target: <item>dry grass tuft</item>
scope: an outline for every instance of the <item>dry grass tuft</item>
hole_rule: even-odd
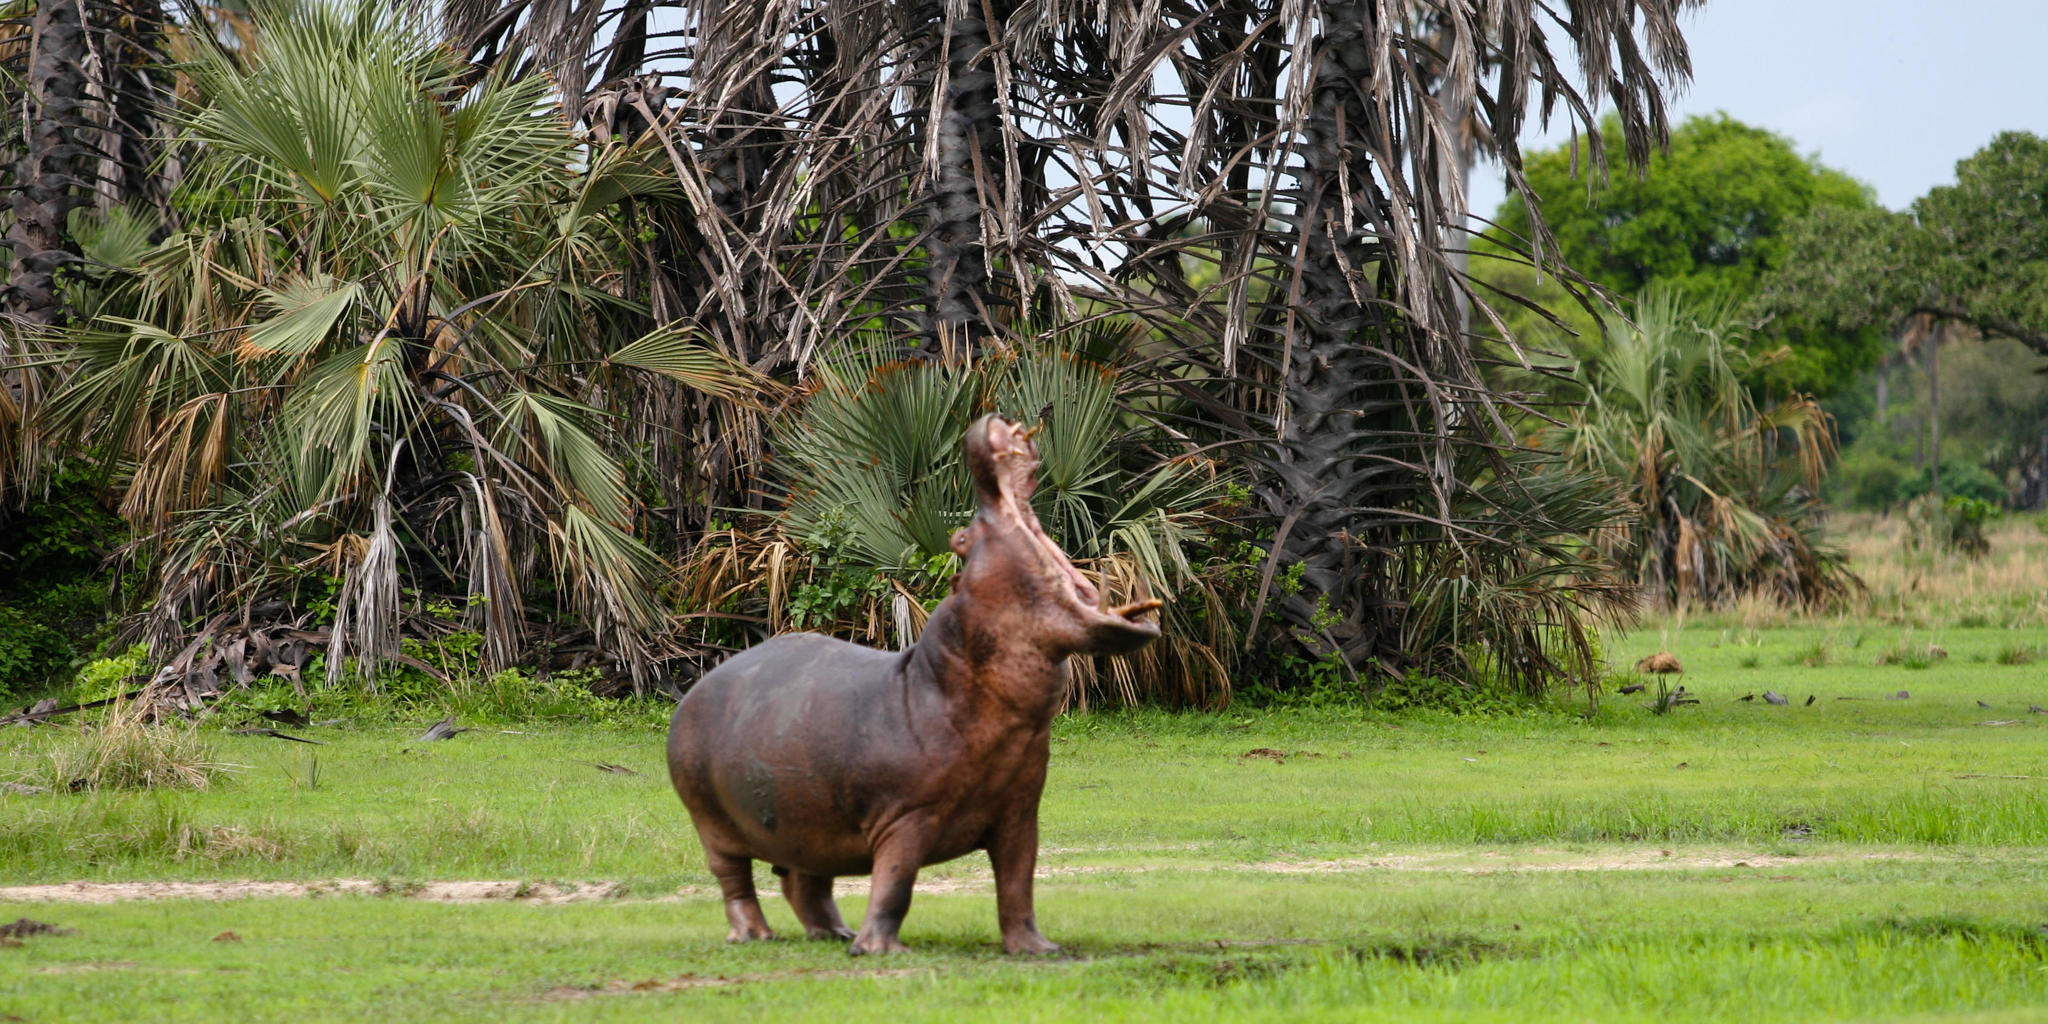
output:
[[[1850,569],[1864,581],[1865,590],[1845,596],[1832,606],[1804,608],[1785,604],[1768,591],[1737,595],[1716,609],[1683,608],[1676,613],[1681,619],[1724,628],[1765,629],[1797,625],[1830,626],[1858,618],[1910,629],[1975,628],[2032,629],[2048,627],[2048,518],[2012,514],[1986,528],[1990,553],[1974,558],[1914,546],[1904,517],[1854,513],[1839,515],[1830,523],[1829,540],[1847,553]]]
[[[73,791],[139,789],[204,789],[232,766],[215,760],[212,746],[200,737],[194,725],[147,720],[139,706],[125,702],[112,705],[102,723],[87,726],[50,752],[49,779],[53,789]]]
[[[282,844],[268,837],[233,826],[208,827],[203,834],[203,842],[196,844],[207,858],[214,861],[237,860],[254,860],[275,861],[283,859],[288,852]]]

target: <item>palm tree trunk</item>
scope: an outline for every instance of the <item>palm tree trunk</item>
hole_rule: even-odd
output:
[[[993,331],[991,313],[995,303],[984,228],[984,211],[999,209],[1005,189],[1006,166],[996,82],[992,17],[1000,22],[1006,5],[978,0],[945,0],[942,11],[933,11],[942,30],[944,81],[930,130],[934,133],[931,187],[927,198],[929,307],[940,353],[949,357],[974,352]]]
[[[1297,201],[1296,243],[1301,266],[1292,309],[1296,323],[1282,367],[1285,413],[1269,506],[1283,524],[1275,542],[1281,560],[1302,565],[1303,589],[1280,606],[1311,651],[1339,655],[1353,674],[1378,657],[1395,624],[1384,587],[1386,547],[1377,542],[1368,510],[1396,507],[1413,486],[1399,452],[1413,428],[1402,426],[1402,387],[1385,358],[1372,351],[1398,348],[1409,326],[1379,314],[1373,300],[1391,285],[1365,224],[1382,218],[1386,200],[1372,184],[1371,159],[1364,142],[1375,115],[1368,107],[1378,9],[1370,0],[1340,0],[1321,4],[1322,26],[1302,153],[1302,189]]]
[[[4,310],[28,325],[45,326],[59,322],[65,313],[57,282],[58,268],[78,259],[78,251],[66,228],[70,212],[88,203],[88,184],[95,156],[83,142],[88,83],[85,65],[87,42],[81,0],[42,0],[36,6],[31,37],[31,54],[26,81],[25,149],[15,167],[11,207],[14,218],[5,238],[14,255],[3,300]]]

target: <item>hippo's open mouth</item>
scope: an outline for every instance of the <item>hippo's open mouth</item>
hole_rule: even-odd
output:
[[[1038,522],[1038,515],[1030,507],[1030,497],[1038,488],[1038,447],[1030,439],[1037,429],[1027,430],[996,416],[988,420],[989,461],[982,466],[977,459],[968,459],[985,504],[985,512],[997,516],[1037,544],[1049,572],[1064,581],[1082,611],[1112,616],[1141,626],[1140,615],[1157,610],[1166,603],[1154,597],[1102,609],[1102,592],[1086,579]]]
[[[1040,460],[1032,438],[1037,428],[1027,430],[1016,426],[999,417],[991,417],[987,422],[988,461],[985,466],[970,458],[970,467],[984,496],[985,512],[997,516],[1035,542],[1041,550],[1048,571],[1062,579],[1081,610],[1148,626],[1137,617],[1161,609],[1163,601],[1149,598],[1104,609],[1101,592],[1076,567],[1042,527],[1030,504]]]

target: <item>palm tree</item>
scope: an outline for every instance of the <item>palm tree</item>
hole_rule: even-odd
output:
[[[251,552],[239,565],[286,564],[273,523],[311,531],[351,579],[352,623],[385,622],[396,549],[446,552],[437,571],[450,579],[497,559],[493,540],[446,541],[461,510],[547,549],[580,618],[621,637],[646,620],[647,530],[683,551],[720,508],[760,502],[750,477],[771,435],[767,414],[727,399],[742,387],[736,366],[802,383],[820,359],[873,329],[955,359],[982,356],[1033,322],[1056,330],[1104,317],[1145,326],[1144,379],[1120,395],[1183,454],[1223,450],[1247,457],[1269,568],[1298,564],[1305,587],[1280,603],[1301,643],[1355,673],[1443,668],[1412,622],[1421,572],[1453,563],[1535,587],[1551,585],[1522,558],[1583,520],[1565,488],[1530,488],[1511,421],[1521,398],[1489,388],[1460,326],[1464,308],[1490,315],[1448,256],[1465,214],[1445,175],[1476,137],[1523,193],[1516,139],[1531,113],[1559,114],[1591,135],[1593,168],[1606,167],[1594,110],[1614,103],[1631,158],[1641,160],[1664,131],[1661,88],[1688,69],[1675,18],[1692,0],[1588,0],[1559,7],[1415,0],[1391,14],[1368,0],[1166,0],[1150,5],[1026,2],[525,0],[464,3],[448,7],[450,34],[475,67],[368,42],[367,12],[321,15],[322,36],[291,44],[272,15],[246,64],[208,56],[205,175],[185,191],[213,213],[167,239],[133,277],[123,322],[102,322],[67,408],[74,428],[137,459],[129,507],[163,541]],[[158,609],[261,589],[261,576],[180,555]],[[346,89],[262,54],[297,46],[293,59],[329,75],[338,54],[376,51],[412,84],[350,67]],[[232,494],[240,511],[275,501],[275,518],[183,515]],[[551,96],[591,128],[581,140],[541,111]],[[620,371],[635,362],[707,385],[711,393]],[[91,390],[134,399],[114,418],[89,413]],[[588,171],[560,169],[587,143]],[[220,437],[214,449],[161,439]],[[1540,221],[1526,247],[1549,251]]]
[[[1676,17],[1693,0],[1599,0],[1555,9],[1416,1],[1388,20],[1367,0],[1172,2],[1151,7],[781,1],[735,17],[727,5],[679,3],[683,27],[667,46],[648,34],[637,71],[686,72],[694,86],[647,119],[666,142],[689,203],[665,222],[687,226],[702,289],[689,316],[757,367],[801,375],[812,357],[863,324],[991,330],[991,299],[1055,319],[1117,311],[1152,321],[1175,353],[1158,385],[1179,403],[1155,403],[1193,443],[1223,440],[1262,454],[1255,489],[1273,533],[1272,563],[1302,564],[1308,587],[1283,602],[1301,640],[1352,669],[1401,670],[1407,551],[1557,532],[1541,506],[1519,502],[1532,521],[1500,529],[1457,521],[1467,473],[1503,475],[1507,464],[1462,453],[1513,450],[1512,398],[1488,388],[1461,327],[1466,307],[1490,315],[1444,250],[1464,224],[1459,191],[1439,184],[1474,144],[1500,156],[1512,188],[1526,193],[1516,140],[1530,114],[1560,112],[1590,136],[1593,170],[1607,166],[1595,110],[1612,101],[1632,160],[1643,160],[1665,131],[1661,88],[1689,70]],[[760,140],[713,131],[761,76],[778,75],[775,148],[759,157],[754,217],[721,213],[708,174]],[[1221,272],[1196,285],[1181,270],[1184,257],[1214,262]],[[545,64],[564,51],[511,47],[499,57]],[[1539,222],[1526,246],[1538,257],[1551,248]],[[526,4],[526,25],[563,22]],[[583,59],[623,72],[615,50]],[[1474,112],[1451,125],[1445,110]]]
[[[25,115],[20,127],[21,149],[13,168],[16,186],[11,197],[12,222],[6,236],[13,255],[4,296],[5,312],[20,326],[46,326],[60,320],[63,307],[56,280],[58,268],[79,256],[66,228],[70,211],[89,204],[94,156],[85,138],[90,122],[89,42],[80,0],[41,0],[33,6],[31,28],[21,54],[26,65],[20,105],[7,104]]]
[[[548,600],[592,629],[638,684],[650,668],[647,638],[661,623],[660,560],[637,535],[645,526],[634,461],[616,418],[648,375],[665,375],[724,401],[745,396],[751,375],[672,329],[632,336],[637,303],[615,292],[616,238],[603,214],[620,197],[674,188],[616,149],[595,153],[583,169],[544,79],[471,74],[415,22],[368,4],[258,7],[250,40],[238,51],[207,47],[191,70],[200,101],[184,122],[200,149],[180,205],[206,212],[128,267],[103,316],[69,333],[78,369],[51,402],[51,418],[73,438],[119,457],[126,486],[122,508],[160,567],[150,635],[162,657],[225,628],[216,612],[292,596],[307,572],[341,578],[326,667],[337,680],[350,658],[366,673],[398,655],[401,581],[432,593],[467,594],[482,635],[486,667],[506,667],[521,653],[527,604]]]
[[[1841,554],[1820,543],[1819,479],[1835,451],[1832,421],[1810,396],[1795,395],[1767,409],[1758,407],[1743,381],[1746,369],[1740,321],[1731,305],[1690,307],[1668,292],[1650,291],[1636,300],[1633,323],[1613,318],[1603,359],[1576,372],[1590,399],[1553,437],[1575,463],[1609,482],[1611,490],[1638,510],[1624,527],[1602,533],[1603,546],[1661,603],[1718,603],[1756,591],[1793,604],[1825,604],[1859,585]]]
[[[1383,4],[1335,0],[1297,7],[1246,1],[1187,13],[1182,29],[1205,60],[1184,60],[1181,46],[1153,48],[1186,85],[1191,108],[1231,115],[1193,118],[1193,129],[1152,155],[1167,166],[1136,166],[1108,190],[1143,192],[1138,180],[1243,184],[1193,192],[1191,214],[1220,229],[1149,249],[1152,258],[1208,249],[1226,270],[1207,290],[1185,297],[1187,314],[1219,346],[1189,345],[1187,356],[1211,367],[1217,382],[1203,417],[1227,435],[1264,438],[1258,494],[1273,525],[1272,562],[1302,565],[1306,586],[1283,604],[1299,638],[1356,672],[1373,666],[1398,673],[1408,661],[1399,621],[1413,596],[1400,590],[1409,551],[1559,533],[1542,504],[1493,502],[1493,509],[1521,508],[1526,522],[1462,523],[1455,510],[1474,483],[1507,475],[1508,464],[1484,453],[1518,448],[1507,414],[1518,401],[1487,386],[1461,327],[1466,302],[1488,312],[1445,249],[1465,220],[1458,190],[1439,188],[1445,165],[1465,159],[1468,125],[1447,123],[1445,109],[1480,111],[1481,144],[1499,155],[1513,188],[1526,194],[1516,142],[1539,84],[1546,116],[1557,101],[1602,151],[1592,112],[1606,96],[1618,107],[1630,156],[1640,161],[1664,131],[1661,82],[1687,73],[1687,57],[1675,20],[1684,0],[1586,2],[1557,13],[1501,3],[1412,5],[1424,16],[1381,20]],[[1565,37],[1581,57],[1576,76],[1552,54],[1552,34]],[[1131,89],[1154,65],[1126,69],[1109,90]],[[1230,130],[1232,120],[1272,126],[1247,142]],[[1549,247],[1540,224],[1529,244],[1539,254]]]
[[[10,256],[0,277],[0,517],[9,501],[28,492],[16,486],[37,477],[51,450],[37,423],[53,357],[46,344],[48,331],[76,314],[77,285],[94,272],[74,231],[77,217],[102,222],[135,205],[168,216],[166,182],[175,178],[175,166],[159,161],[164,74],[159,44],[165,20],[155,0],[20,0],[0,7],[0,165],[11,171],[8,201],[0,212]]]

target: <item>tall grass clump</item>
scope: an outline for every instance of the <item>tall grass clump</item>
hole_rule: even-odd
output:
[[[1926,543],[1908,516],[1842,516],[1841,532],[1859,573],[1869,586],[1864,603],[1865,613],[1896,625],[1914,628],[1938,627],[2033,629],[2048,625],[2048,590],[2040,582],[2048,577],[2048,539],[2035,524],[2015,515],[1986,522],[1984,529],[1987,552],[1973,556],[1943,545]]]
[[[46,777],[52,789],[78,791],[170,789],[203,790],[232,766],[217,760],[212,745],[202,738],[194,724],[150,719],[142,706],[124,701],[113,704],[100,724],[83,726],[78,733],[61,741],[50,751]]]
[[[2041,658],[2041,648],[2033,645],[2015,645],[2004,646],[1996,656],[1996,662],[2001,665],[2012,666],[2029,664]]]

